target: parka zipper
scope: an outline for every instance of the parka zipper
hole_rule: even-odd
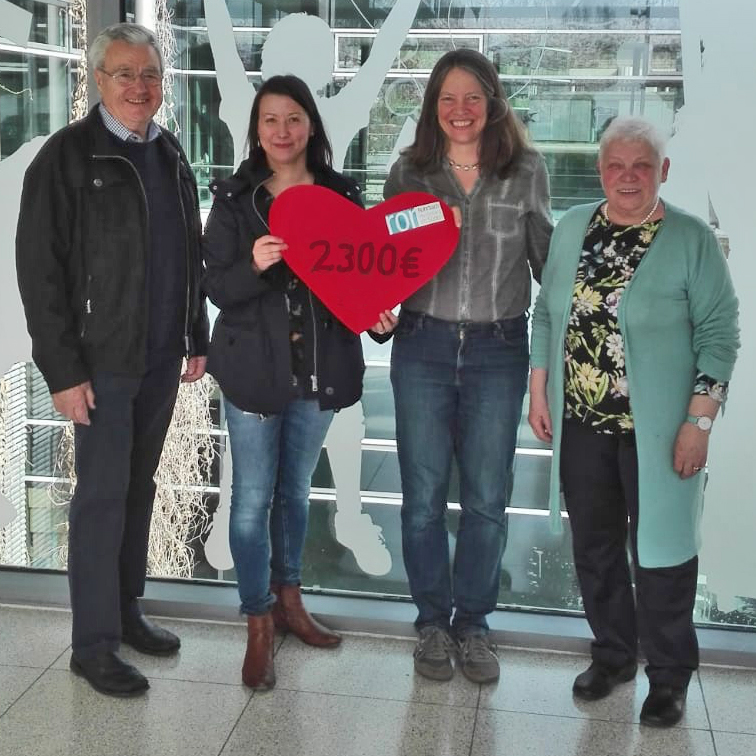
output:
[[[83,314],[82,319],[80,333],[80,337],[82,340],[85,336],[87,327],[87,316],[92,314],[91,293],[91,289],[92,275],[88,273],[86,276],[86,282],[84,294]]]
[[[308,294],[310,305],[310,311],[313,327],[313,372],[310,377],[312,390],[315,394],[318,392],[317,360],[318,354],[318,345],[317,322],[314,305],[313,303],[312,290],[308,288]]]
[[[312,291],[308,288],[308,294],[310,306],[310,312],[313,328],[313,371],[310,376],[311,386],[312,393],[318,393],[317,360],[318,346],[317,321],[315,315],[315,310],[313,302]],[[255,204],[255,196],[259,188],[271,177],[267,177],[258,183],[253,189],[251,199],[252,208],[268,232],[270,231],[269,225],[258,210]]]
[[[184,344],[187,357],[190,355],[191,347],[190,322],[191,298],[191,289],[190,285],[192,274],[193,261],[189,241],[185,208],[183,199],[180,175],[181,159],[179,152],[175,151],[176,163],[176,178],[177,190],[182,217],[182,226],[184,231],[186,256],[185,310],[184,323]]]

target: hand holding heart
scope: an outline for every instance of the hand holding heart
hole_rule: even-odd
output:
[[[253,245],[252,256],[253,264],[260,273],[278,262],[282,259],[282,252],[288,248],[283,239],[270,235],[265,235],[258,238]]]
[[[338,319],[357,334],[370,328],[379,333],[388,333],[396,323],[390,309],[404,301],[434,276],[447,261],[456,247],[459,235],[458,223],[452,209],[432,195],[420,192],[399,194],[369,210],[364,210],[335,192],[318,185],[299,185],[287,189],[276,197],[269,214],[271,236],[267,246],[261,245],[261,259],[280,254],[294,272]]]
[[[390,310],[386,310],[380,313],[378,322],[369,329],[378,334],[386,334],[391,333],[398,323],[398,317]]]

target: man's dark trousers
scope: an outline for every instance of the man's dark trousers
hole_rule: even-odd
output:
[[[96,408],[90,411],[91,426],[75,425],[76,490],[70,504],[68,569],[73,619],[72,647],[80,659],[102,650],[118,650],[121,637],[121,609],[136,608],[135,599],[144,593],[149,533],[155,490],[154,476],[173,411],[179,383],[181,360],[172,358],[150,367],[141,378],[97,371],[92,379]]]

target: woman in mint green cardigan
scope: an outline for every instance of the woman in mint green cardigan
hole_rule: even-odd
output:
[[[638,641],[646,657],[650,691],[641,711],[642,724],[668,727],[681,719],[689,677],[698,665],[698,649],[692,618],[695,597],[703,475],[712,423],[726,394],[738,347],[737,304],[725,259],[708,225],[661,200],[658,193],[670,167],[656,129],[640,118],[616,118],[601,137],[598,166],[607,201],[572,208],[555,228],[533,319],[529,421],[538,439],[554,443],[550,485],[550,506],[553,525],[560,527],[560,480],[571,523],[575,561],[587,618],[594,634],[591,666],[574,680],[573,694],[589,701],[607,696],[614,686],[635,677]],[[627,555],[628,535],[633,564],[635,595]]]

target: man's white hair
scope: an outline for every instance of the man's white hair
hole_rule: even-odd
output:
[[[164,70],[163,56],[155,35],[152,31],[141,25],[132,23],[119,23],[105,28],[94,39],[88,51],[88,58],[92,69],[102,69],[109,45],[116,41],[123,41],[129,44],[138,45],[148,44],[153,47],[159,59],[161,75]]]

